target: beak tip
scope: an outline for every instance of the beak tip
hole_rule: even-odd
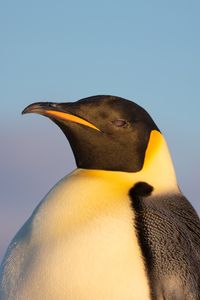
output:
[[[27,113],[28,113],[27,107],[24,109],[23,110],[21,113],[23,115]]]
[[[24,108],[24,110],[20,113],[23,115],[29,113],[39,113],[42,109],[44,104],[46,104],[45,102],[41,103],[43,102],[37,102],[33,103]]]

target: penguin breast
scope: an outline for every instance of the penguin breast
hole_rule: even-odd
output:
[[[5,274],[10,274],[13,267],[12,257],[18,258],[15,267],[15,274],[9,275],[4,280],[16,282],[17,286],[6,285],[11,287],[7,293],[16,297],[8,299],[34,299],[103,300],[149,300],[150,296],[148,281],[143,260],[134,225],[134,213],[131,207],[127,187],[117,183],[118,177],[113,181],[102,177],[88,175],[86,170],[78,170],[60,181],[46,197],[35,211],[21,232],[14,240],[12,250],[7,260]]]

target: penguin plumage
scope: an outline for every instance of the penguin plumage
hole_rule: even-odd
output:
[[[147,112],[137,104],[119,97],[109,96],[94,96],[71,103],[60,103],[42,102],[31,104],[22,113],[37,113],[48,117],[59,126],[68,139],[75,157],[77,169],[57,183],[41,202],[27,221],[16,235],[8,248],[1,266],[0,285],[0,299],[5,300],[24,299],[110,300],[200,300],[200,220],[194,209],[179,189],[169,151],[163,135]]]

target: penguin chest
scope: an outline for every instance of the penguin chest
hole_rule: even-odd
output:
[[[36,250],[28,276],[30,281],[23,286],[34,287],[32,291],[33,299],[38,299],[37,292],[44,299],[90,300],[115,300],[149,300],[149,289],[143,261],[134,230],[128,220],[124,220],[113,216],[106,216],[94,221],[83,228],[75,230],[67,235],[66,237],[57,241],[48,243]]]
[[[94,300],[146,300],[150,299],[149,285],[145,269],[144,262],[138,242],[134,225],[134,213],[131,209],[128,196],[123,196],[106,189],[97,188],[98,194],[87,187],[82,196],[79,191],[76,199],[71,199],[69,192],[67,201],[65,196],[61,196],[59,206],[54,205],[54,199],[49,199],[47,203],[36,212],[31,221],[31,232],[23,241],[18,243],[16,251],[20,252],[14,256],[22,256],[17,278],[12,280],[18,283],[14,289],[19,299],[27,299]],[[53,194],[53,198],[59,199],[58,194]],[[75,200],[82,198],[80,202]],[[104,195],[100,192],[104,190]]]

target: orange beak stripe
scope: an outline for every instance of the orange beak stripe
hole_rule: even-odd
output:
[[[48,116],[51,116],[59,119],[68,120],[76,123],[81,124],[94,129],[100,131],[98,128],[91,123],[81,118],[71,114],[58,111],[50,110],[45,110],[45,114]]]

